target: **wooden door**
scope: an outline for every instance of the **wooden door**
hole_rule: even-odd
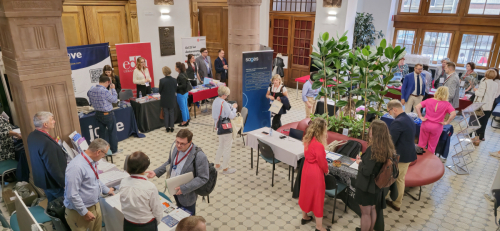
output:
[[[119,73],[117,65],[117,60],[115,44],[120,43],[129,43],[126,16],[126,11],[125,6],[84,6],[85,19],[87,27],[89,44],[93,44],[109,42],[110,47],[111,57],[115,74]]]
[[[289,72],[288,77],[286,81],[287,86],[294,87],[295,83],[294,79],[310,74],[310,56],[312,48],[313,39],[314,33],[314,27],[315,17],[292,17],[292,33],[291,40],[292,40],[289,51],[289,60],[288,65]]]
[[[228,54],[228,8],[219,6],[211,7],[199,6],[199,16],[200,36],[206,36],[206,43],[208,52],[213,66],[215,60],[218,56],[218,51],[222,48],[225,52],[225,57],[227,61],[229,59]],[[214,78],[215,76],[215,71],[212,67]]]
[[[269,45],[273,50],[273,58],[275,58],[279,52],[284,56],[289,56],[292,32],[291,28],[292,20],[292,16],[280,15],[271,15],[270,36],[270,41]],[[284,83],[288,86],[287,82],[289,78],[287,77],[289,72],[288,69],[284,69]],[[285,64],[289,66],[289,63]]]
[[[87,45],[88,43],[87,31],[86,26],[83,7],[81,6],[63,6],[62,21],[63,29],[65,37],[66,45],[69,46],[74,46]]]

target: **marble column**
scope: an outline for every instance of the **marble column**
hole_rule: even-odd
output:
[[[260,50],[260,6],[263,0],[228,0],[228,46],[230,69],[231,80],[229,82],[229,87],[231,91],[229,98],[231,100],[237,101],[240,109],[243,105],[242,104],[242,52],[252,51],[256,51]]]
[[[56,122],[55,128],[50,132],[53,137],[59,137],[70,144],[69,134],[76,130],[80,133],[80,127],[72,81],[70,65],[65,42],[61,18],[63,0],[0,0],[0,42],[6,71],[9,81],[13,100],[18,116],[29,165],[31,166],[27,144],[27,136],[34,130],[33,119],[34,114],[39,111],[48,111],[54,114]]]

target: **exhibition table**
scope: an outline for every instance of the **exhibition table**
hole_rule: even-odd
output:
[[[270,127],[264,127],[247,133],[247,139],[245,145],[251,148],[251,168],[253,168],[253,149],[258,149],[258,139],[259,139],[269,145],[273,150],[276,159],[292,167],[293,168],[292,175],[292,189],[293,191],[294,171],[297,166],[298,160],[304,157],[304,148],[303,143],[299,140],[289,137],[283,139],[279,139],[283,134],[276,131],[273,131],[271,136],[261,133],[264,132],[270,132]]]
[[[130,102],[134,111],[137,122],[137,125],[140,132],[146,133],[159,128],[164,127],[164,121],[160,118],[161,108],[160,104],[160,100],[155,100],[143,103],[139,103],[131,99]],[[182,123],[182,118],[181,113],[178,104],[175,111],[175,120],[174,118],[175,123]]]
[[[115,116],[117,129],[117,133],[118,141],[124,140],[133,135],[137,137],[142,138],[146,135],[139,133],[133,110],[130,106],[125,108],[119,108],[113,110]],[[97,120],[95,116],[95,112],[87,114],[80,118],[81,135],[89,142],[93,141],[96,138],[98,138],[98,124]]]
[[[472,103],[472,101],[468,100],[469,99],[465,96],[459,99],[459,107],[455,109],[459,110],[462,110],[471,105]],[[398,99],[399,100],[401,99],[401,95],[397,95],[389,92],[384,96],[394,99]],[[401,87],[396,87],[388,86],[388,88],[397,90],[397,91],[401,92]],[[434,97],[434,94],[430,92],[431,93],[428,93],[430,97]]]
[[[219,96],[218,95],[218,87],[214,88],[199,91],[195,92],[189,92],[189,95],[192,96],[192,102],[194,103],[211,98]],[[196,111],[197,110],[193,109],[195,118],[196,118]]]

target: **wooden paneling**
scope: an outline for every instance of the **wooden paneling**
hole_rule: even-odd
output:
[[[87,27],[89,42],[90,44],[103,43],[108,42],[110,46],[111,55],[113,66],[115,70],[115,73],[118,73],[116,51],[115,44],[120,43],[128,43],[129,41],[126,17],[126,13],[125,6],[84,6],[85,18]]]
[[[66,44],[68,46],[75,46],[84,45],[88,44],[87,32],[84,15],[83,6],[63,6],[62,20],[62,24],[64,32]]]
[[[199,7],[199,16],[200,36],[206,36],[206,40],[207,48],[212,63],[212,67],[215,60],[218,56],[218,50],[222,49],[226,51],[225,53],[228,54],[227,50],[228,46],[228,23],[227,25],[228,17],[227,8],[221,7]],[[212,72],[215,74],[215,71]]]

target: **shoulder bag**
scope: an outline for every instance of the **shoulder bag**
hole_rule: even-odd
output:
[[[230,119],[226,117],[227,118],[222,118],[221,115],[223,107],[223,102],[222,101],[221,108],[217,123],[217,135],[231,134],[232,132],[232,125]]]
[[[487,88],[487,84],[485,81],[486,88],[484,93],[483,96],[479,97],[475,97],[473,102],[477,102],[482,103],[484,99],[484,95],[486,94]],[[483,109],[482,111],[482,107],[478,109],[475,112],[477,117],[480,118],[478,117],[483,117],[485,115]],[[480,97],[480,101],[479,99]]]

